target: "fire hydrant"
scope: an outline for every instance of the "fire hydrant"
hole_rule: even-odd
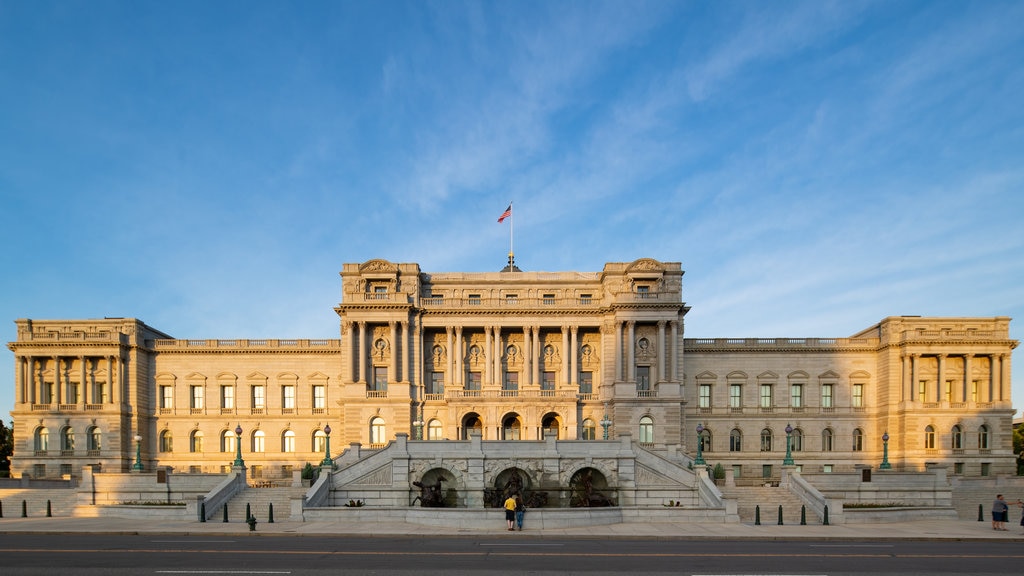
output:
[[[256,529],[257,522],[255,518],[255,516],[250,516],[246,521],[249,526],[249,531],[255,531]]]

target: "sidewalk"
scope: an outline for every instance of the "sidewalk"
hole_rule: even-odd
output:
[[[449,529],[432,526],[392,522],[377,523],[330,521],[304,522],[282,521],[271,523],[259,521],[254,534],[243,521],[226,523],[217,521],[199,522],[110,518],[43,517],[16,518],[0,517],[0,533],[49,533],[217,535],[251,536],[266,535],[321,536],[382,536],[527,537],[561,537],[672,539],[796,539],[803,538],[837,540],[951,540],[1024,541],[1020,526],[1009,524],[1007,532],[993,531],[989,521],[948,520],[929,520],[892,523],[835,525],[764,525],[712,523],[663,523],[651,524],[629,523],[587,527],[549,529],[527,525],[523,531],[509,534],[502,523],[489,530]]]

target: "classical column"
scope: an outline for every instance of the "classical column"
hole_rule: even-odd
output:
[[[453,344],[454,336],[454,330],[452,326],[446,326],[446,349],[447,353],[445,366],[446,378],[454,381],[453,368],[453,357],[455,353]]]
[[[485,336],[484,349],[484,372],[482,385],[485,386],[490,385],[493,381],[492,373],[494,353],[492,343],[492,336],[493,326],[485,326],[484,329]]]
[[[995,388],[996,368],[997,356],[994,354],[989,354],[989,374],[987,390],[987,395],[986,402],[992,402],[995,398]]]
[[[620,321],[614,323],[614,372],[616,381],[621,381],[625,378],[623,370],[622,346],[623,334],[623,323]]]
[[[59,356],[53,356],[54,365],[54,375],[55,373],[54,384],[53,397],[51,401],[58,406],[62,403],[62,398],[61,390],[62,386],[61,371],[61,361]]]
[[[910,401],[917,402],[921,396],[921,392],[917,389],[920,384],[918,380],[917,364],[918,354],[910,354],[911,390],[911,396]]]
[[[541,352],[544,347],[541,338],[541,326],[535,326],[531,328],[534,333],[534,337],[530,338],[530,342],[534,345],[534,356],[530,357],[530,362],[534,371],[534,381],[530,382],[536,386],[541,385]]]
[[[634,382],[636,381],[635,359],[635,321],[627,321],[628,335],[626,343],[627,349],[627,368],[629,381]]]
[[[464,365],[465,349],[463,337],[463,326],[455,326],[456,343],[455,372],[452,384],[459,388],[463,388],[464,373],[465,375]]]
[[[87,403],[87,398],[88,390],[87,381],[86,358],[83,354],[79,357],[81,370],[80,371],[79,398],[80,409],[84,411]]]
[[[1010,399],[1009,380],[1007,376],[1008,371],[1009,357],[1005,354],[999,354],[1000,362],[1000,370],[999,374],[1000,384],[999,388],[1000,392],[1000,396],[999,400],[1003,401]]]
[[[964,372],[963,377],[962,398],[961,400],[965,402],[968,401],[971,383],[971,365],[973,358],[973,354],[967,353],[964,358]]]
[[[352,322],[346,320],[341,323],[342,358],[341,357],[343,380],[346,382],[350,380],[354,381],[353,366],[352,358],[353,352],[354,341],[352,329]]]
[[[670,322],[671,330],[671,343],[670,347],[671,351],[670,358],[671,367],[670,371],[671,377],[671,381],[680,381],[679,358],[679,332],[679,320],[674,320]]]
[[[665,321],[662,320],[657,322],[658,332],[658,341],[656,349],[658,354],[658,380],[662,381],[666,380],[665,365],[665,356],[668,347],[665,344]]]
[[[578,326],[573,324],[570,328],[570,345],[569,349],[570,359],[570,364],[568,384],[574,388],[578,388],[578,376],[579,372],[578,361],[579,352],[578,335]]]
[[[39,392],[37,388],[36,367],[35,357],[31,356],[28,359],[28,368],[27,391],[28,396],[27,400],[29,404],[34,404],[38,403]]]
[[[532,327],[523,325],[523,335],[524,339],[523,350],[524,369],[523,386],[527,387],[533,384],[533,372],[532,368],[535,362],[533,351],[533,343],[531,337]]]
[[[900,354],[900,393],[901,391],[900,401],[906,401],[908,396],[908,387],[909,377],[908,373],[909,365],[906,354]]]
[[[410,361],[410,381],[417,389],[421,402],[423,398],[422,394],[423,382],[423,327],[422,322],[416,315],[408,322],[411,329],[413,342],[410,354],[412,357]]]
[[[112,357],[112,366],[113,372],[110,377],[111,383],[111,401],[116,405],[121,406],[123,393],[122,384],[124,367],[122,358],[120,354]]]
[[[937,355],[937,380],[936,401],[941,402],[943,398],[943,388],[945,385],[945,364],[946,354],[942,353]]]
[[[499,387],[503,387],[503,381],[501,365],[501,359],[504,352],[501,335],[501,326],[494,326],[494,352],[495,352],[493,360],[493,382]]]
[[[15,366],[16,370],[15,380],[16,398],[16,404],[22,404],[26,401],[25,378],[25,359],[19,355],[16,358]]]
[[[391,319],[388,323],[388,328],[391,332],[391,362],[388,362],[388,382],[398,382],[402,380],[398,376],[398,323]]]
[[[413,342],[414,338],[410,331],[410,324],[408,320],[403,320],[399,322],[401,335],[401,358],[403,381],[414,385],[413,375],[415,370],[413,362]]]
[[[561,327],[562,343],[562,358],[561,367],[562,375],[561,382],[566,383],[570,381],[570,364],[574,353],[570,343],[569,326],[563,324]]]
[[[359,329],[358,356],[356,360],[356,369],[357,381],[366,385],[366,360],[368,352],[367,343],[367,325],[365,321],[359,321],[358,324]]]

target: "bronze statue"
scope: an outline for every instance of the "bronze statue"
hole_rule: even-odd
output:
[[[420,495],[413,500],[412,505],[419,501],[421,507],[444,507],[444,495],[442,489],[442,483],[446,480],[440,476],[434,484],[426,484],[414,480],[413,485],[420,488]]]

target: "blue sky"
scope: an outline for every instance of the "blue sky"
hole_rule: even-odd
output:
[[[0,0],[0,339],[15,340],[15,318],[135,317],[178,338],[337,338],[341,264],[377,258],[419,263],[425,271],[495,271],[505,264],[510,227],[495,220],[513,200],[516,263],[525,270],[600,270],[605,262],[649,257],[683,263],[688,337],[844,337],[891,315],[1012,316],[1012,337],[1024,336],[1024,194],[1024,2],[637,2],[345,2],[48,2]],[[7,422],[13,403],[13,356],[0,354],[0,416]],[[1024,405],[1024,360],[1013,369],[1015,403]]]

